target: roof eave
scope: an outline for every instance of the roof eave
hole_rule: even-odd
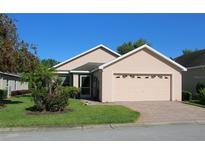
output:
[[[86,73],[86,74],[91,72],[89,71],[82,71],[78,70],[80,71],[76,70],[72,70],[68,72],[73,73]]]
[[[20,79],[21,76],[17,74],[8,73],[2,72],[0,70],[0,74],[3,74],[8,76],[19,77]]]
[[[188,71],[190,69],[192,69],[205,68],[205,65],[201,65],[197,66],[187,67]]]

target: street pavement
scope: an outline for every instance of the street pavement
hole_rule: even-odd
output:
[[[146,125],[138,126],[140,125],[126,126],[114,126],[109,125],[105,126],[91,127],[65,128],[67,127],[61,128],[44,128],[36,130],[28,131],[24,131],[0,132],[0,140],[5,141],[9,140],[20,141],[65,141],[63,140],[70,141],[196,141],[205,140],[205,124],[195,123],[189,123],[185,124],[172,124],[150,125]]]

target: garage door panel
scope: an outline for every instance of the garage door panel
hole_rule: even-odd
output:
[[[142,101],[161,100],[170,100],[170,81],[171,79],[169,75],[155,75],[151,74],[147,75],[142,75],[125,74],[121,75],[114,75],[113,90],[113,101]]]

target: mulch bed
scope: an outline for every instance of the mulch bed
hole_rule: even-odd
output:
[[[6,105],[1,103],[0,101],[0,109],[2,109],[6,107]]]
[[[27,115],[49,115],[58,114],[62,114],[70,112],[73,112],[75,110],[71,109],[66,109],[63,111],[55,112],[41,111],[43,112],[35,111],[27,111]]]

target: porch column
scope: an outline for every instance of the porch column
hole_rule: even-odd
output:
[[[77,74],[73,74],[73,86],[75,87],[79,87],[79,75]]]

